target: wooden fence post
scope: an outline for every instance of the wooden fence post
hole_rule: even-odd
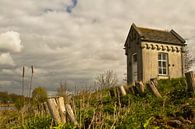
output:
[[[147,86],[152,93],[157,97],[161,98],[162,96],[161,95],[152,81],[151,80],[148,84],[147,82]]]
[[[157,78],[152,78],[149,80],[153,82],[155,86],[158,86],[158,83]]]
[[[135,91],[133,92],[140,94],[142,97],[144,94],[144,88],[145,88],[144,84],[140,81],[141,82],[135,82],[135,86],[134,89]]]
[[[127,94],[123,85],[119,87],[120,91],[123,97],[124,96]]]
[[[54,98],[51,98],[47,100],[47,104],[51,115],[52,115],[52,117],[57,124],[61,123],[61,120],[58,109],[57,104]]]
[[[187,84],[187,91],[190,92],[195,93],[195,76],[192,71],[185,73]]]
[[[133,93],[134,95],[138,95],[139,94],[139,90],[137,86],[136,85],[136,84],[132,86]]]
[[[66,104],[65,106],[66,108],[67,114],[70,120],[70,121],[74,123],[74,125],[78,125],[78,123],[76,119],[70,104]]]
[[[145,86],[141,80],[139,83],[140,89],[142,93],[143,95],[145,91]]]
[[[64,102],[64,98],[62,97],[61,97],[57,98],[57,99],[59,107],[59,111],[61,118],[62,122],[65,123],[66,123],[66,112]]]
[[[48,107],[47,102],[44,102],[44,109],[46,114],[50,114]]]

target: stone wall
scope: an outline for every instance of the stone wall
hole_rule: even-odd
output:
[[[183,75],[183,62],[182,55],[184,51],[183,50],[182,46],[176,45],[172,45],[162,44],[150,42],[142,42],[141,44],[143,63],[143,81],[145,82],[152,78],[159,78],[157,79],[166,78],[173,78],[182,77]],[[168,55],[168,76],[162,75],[158,75],[158,53],[160,52],[167,53]]]

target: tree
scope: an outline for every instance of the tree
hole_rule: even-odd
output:
[[[96,78],[96,82],[101,88],[106,87],[113,87],[117,85],[118,81],[118,79],[116,73],[115,74],[112,70],[108,70],[98,76]]]
[[[33,101],[37,103],[41,103],[46,101],[48,95],[46,89],[42,87],[38,87],[34,89],[32,93],[32,97]]]
[[[184,54],[184,64],[185,64],[184,68],[184,72],[186,72],[190,70],[192,66],[193,61],[192,56],[192,54],[187,46],[184,48],[185,53]]]
[[[67,96],[67,83],[65,81],[64,83],[60,83],[60,87],[58,88],[57,89],[57,95],[63,97]]]

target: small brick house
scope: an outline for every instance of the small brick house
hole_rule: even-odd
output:
[[[182,77],[184,74],[184,54],[185,40],[177,33],[173,30],[169,31],[159,30],[147,28],[138,27],[134,24],[132,24],[130,29],[124,46],[125,48],[125,53],[127,57],[127,83],[130,84],[135,81],[141,81],[145,82],[151,79],[152,78],[162,79],[167,78],[173,78]]]

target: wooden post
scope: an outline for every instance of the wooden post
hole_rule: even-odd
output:
[[[48,107],[47,102],[42,103],[44,104],[44,109],[46,114],[50,114]]]
[[[187,91],[190,92],[195,93],[195,76],[194,76],[192,71],[185,73],[187,84]]]
[[[143,83],[141,82],[135,82],[134,92],[142,96],[143,94],[144,96],[144,89],[145,87]]]
[[[152,81],[156,87],[158,87],[158,83],[157,78],[151,78],[150,81]]]
[[[130,86],[126,85],[124,85],[124,88],[127,94],[131,93]]]
[[[137,86],[135,85],[132,86],[133,93],[134,95],[138,95],[139,94],[139,90]]]
[[[162,96],[161,95],[152,81],[151,80],[148,84],[147,82],[147,86],[152,93],[157,97],[161,98]]]
[[[78,123],[76,119],[70,104],[67,104],[65,105],[68,117],[70,120],[70,121],[74,123],[74,125],[78,125]]]
[[[124,96],[127,94],[123,85],[119,87],[120,91],[123,97]]]
[[[144,93],[145,91],[145,86],[141,80],[139,83],[139,84],[141,92]]]
[[[63,97],[59,97],[58,99],[57,97],[57,101],[59,106],[59,112],[61,117],[61,121],[64,123],[66,123],[66,112],[64,102],[64,98]]]
[[[58,111],[57,103],[56,103],[54,98],[51,98],[47,100],[47,104],[51,115],[54,120],[57,124],[61,123],[61,119]]]
[[[130,86],[128,90],[129,90],[129,92],[135,95],[134,86]]]
[[[117,97],[116,88],[113,87],[109,89],[109,91],[111,98]]]

